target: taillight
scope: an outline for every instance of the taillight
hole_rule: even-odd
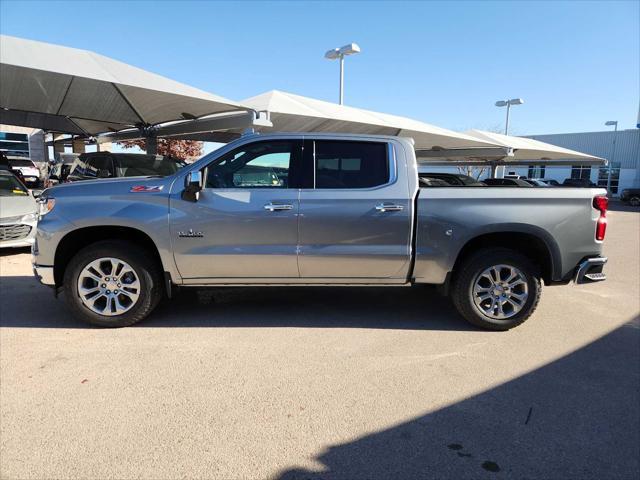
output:
[[[595,236],[596,240],[603,241],[605,237],[607,224],[606,214],[609,200],[606,196],[598,196],[593,198],[593,207],[600,212],[600,216],[597,221]]]

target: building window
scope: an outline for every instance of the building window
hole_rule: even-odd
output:
[[[30,154],[29,149],[29,138],[27,134],[4,132],[0,132],[0,151],[4,152],[9,157],[18,157],[29,158]]]
[[[612,162],[611,165],[611,193],[617,193],[618,191],[621,162]],[[602,166],[599,168],[598,175],[597,186],[599,187],[606,188],[607,186],[609,171],[609,166]]]
[[[528,167],[528,178],[539,179],[541,179],[545,177],[545,167],[544,165],[540,165],[534,166],[532,165]]]
[[[582,165],[578,165],[576,166],[572,166],[571,173],[571,179],[590,179],[591,175],[591,167],[587,165],[588,166]]]

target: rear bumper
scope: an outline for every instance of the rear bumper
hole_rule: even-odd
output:
[[[604,266],[607,262],[607,257],[592,257],[584,260],[578,265],[574,280],[576,284],[591,283],[606,280],[606,275],[604,272]]]

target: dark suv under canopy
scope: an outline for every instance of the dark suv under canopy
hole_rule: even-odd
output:
[[[168,176],[178,171],[186,163],[170,156],[126,153],[94,152],[81,154],[71,167],[66,180],[71,181],[101,178],[147,176]]]

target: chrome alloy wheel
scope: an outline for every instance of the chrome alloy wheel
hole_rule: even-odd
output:
[[[84,267],[78,278],[77,287],[77,292],[83,304],[89,309],[95,313],[106,316],[115,316],[124,314],[135,305],[140,295],[140,283],[138,274],[129,264],[117,258],[105,257],[93,261]]]
[[[477,309],[486,316],[493,319],[507,319],[519,313],[523,308],[528,298],[528,286],[526,276],[518,269],[509,265],[500,264],[488,268],[480,273],[476,278],[473,284],[473,300]]]

